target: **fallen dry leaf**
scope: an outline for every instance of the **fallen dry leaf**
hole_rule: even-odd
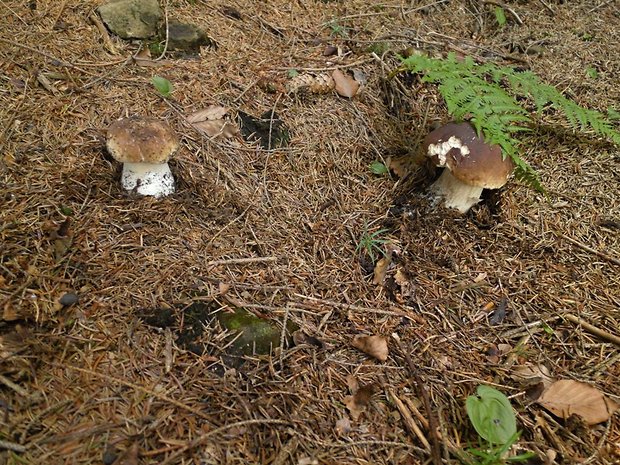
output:
[[[151,55],[149,48],[145,46],[142,50],[132,57],[136,65],[143,67],[158,67],[172,62],[169,60],[152,60]]]
[[[361,85],[351,77],[344,74],[341,70],[337,69],[333,71],[332,75],[335,85],[335,89],[338,94],[344,97],[351,98],[356,95]]]
[[[536,365],[530,364],[524,364],[514,368],[513,373],[511,377],[523,385],[531,385],[541,383],[547,388],[554,380],[548,368],[544,365],[540,364]]]
[[[391,258],[389,256],[383,258],[379,260],[375,266],[373,280],[373,284],[378,285],[382,284],[384,280],[389,266],[391,262]]]
[[[358,335],[353,338],[352,345],[354,347],[377,359],[382,362],[386,362],[388,355],[388,349],[387,340],[385,337],[376,335],[370,336]]]
[[[203,109],[195,112],[191,114],[186,118],[189,123],[195,123],[210,120],[220,120],[228,113],[229,109],[225,107],[213,105]]]
[[[592,425],[607,421],[610,417],[620,406],[615,402],[607,397],[596,388],[588,384],[572,380],[559,380],[550,385],[537,400],[538,403],[554,414],[565,419],[575,414],[583,418],[588,425]]]
[[[186,117],[186,120],[197,129],[203,132],[209,137],[220,139],[226,139],[231,138],[239,133],[239,128],[230,122],[223,119],[230,109],[217,105],[213,105],[195,112]]]
[[[350,421],[349,419],[345,417],[338,420],[337,419],[335,427],[337,435],[343,435],[348,434],[351,430],[351,426]]]
[[[368,405],[370,400],[376,389],[375,384],[368,384],[359,388],[353,395],[345,397],[344,402],[354,421],[357,421]]]
[[[414,156],[410,155],[402,155],[404,156],[389,157],[387,160],[387,166],[390,171],[395,174],[398,178],[402,179],[406,177],[415,171],[419,169],[420,165],[416,160]]]
[[[233,137],[239,133],[239,129],[231,123],[223,120],[209,120],[205,121],[201,121],[191,124],[196,128],[206,133],[210,137],[214,137],[218,139],[227,139]]]
[[[138,443],[135,442],[124,452],[114,461],[113,465],[138,465],[139,447]]]

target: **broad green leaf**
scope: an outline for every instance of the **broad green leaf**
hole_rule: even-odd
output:
[[[507,20],[505,14],[504,9],[498,6],[494,9],[496,20],[499,26],[501,27],[505,25]]]
[[[382,162],[378,161],[374,161],[370,166],[370,169],[373,174],[382,175],[387,173],[388,172],[388,168]]]
[[[506,444],[517,431],[515,414],[509,401],[505,395],[499,391],[488,386],[480,385],[477,389],[477,395],[468,397],[466,401],[466,410],[471,422],[475,429],[481,437],[494,444]]]
[[[173,88],[172,83],[168,80],[162,77],[156,75],[152,78],[152,82],[157,91],[164,97],[168,97],[172,94]]]

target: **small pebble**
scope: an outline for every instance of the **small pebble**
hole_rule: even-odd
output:
[[[78,302],[79,298],[75,293],[66,293],[60,298],[59,303],[64,306],[70,306],[75,304]]]

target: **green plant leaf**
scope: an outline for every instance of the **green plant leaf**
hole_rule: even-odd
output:
[[[374,161],[370,166],[370,169],[373,174],[379,175],[383,175],[387,173],[388,173],[388,168],[382,162],[378,161]]]
[[[496,19],[497,22],[500,27],[503,27],[506,23],[507,22],[505,14],[504,9],[498,6],[496,6],[494,10],[495,15]]]
[[[500,444],[505,445],[517,434],[515,414],[510,402],[504,394],[494,388],[480,384],[477,389],[477,395],[468,397],[466,401],[466,410],[472,424],[479,435],[484,439],[493,444]]]
[[[168,97],[172,94],[173,88],[172,83],[168,80],[162,77],[156,75],[152,79],[152,83],[158,92],[164,97]]]
[[[293,78],[299,75],[299,72],[295,69],[289,69],[287,73],[288,78]]]

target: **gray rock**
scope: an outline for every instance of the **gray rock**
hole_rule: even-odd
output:
[[[168,50],[174,50],[192,52],[199,52],[201,46],[214,46],[215,44],[213,40],[200,28],[192,24],[184,23],[174,20],[170,20],[168,26]],[[165,37],[165,29],[161,33],[162,37]]]
[[[111,32],[124,39],[137,38],[148,38],[156,35],[159,23],[162,19],[162,14],[158,0],[111,0],[107,3],[100,6],[97,10],[104,22]]]

